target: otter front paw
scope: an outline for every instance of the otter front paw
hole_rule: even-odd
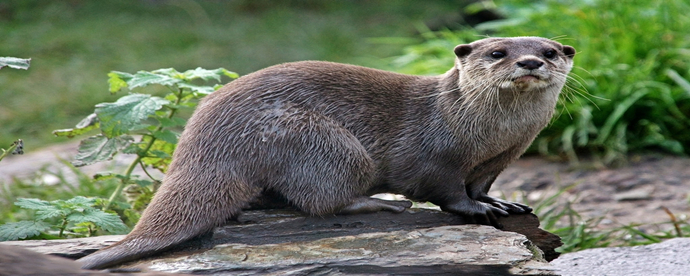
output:
[[[470,199],[466,199],[452,204],[441,205],[441,210],[461,215],[468,219],[470,223],[490,225],[500,229],[504,227],[498,222],[497,215],[504,216],[509,216],[508,212],[502,209],[486,203]]]
[[[483,194],[478,197],[477,200],[491,205],[495,207],[503,210],[507,212],[516,214],[529,213],[532,211],[532,208],[524,204],[508,201],[493,197]]]

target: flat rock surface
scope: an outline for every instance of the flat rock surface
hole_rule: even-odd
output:
[[[653,275],[662,275],[673,276],[690,275],[690,238],[676,238],[659,243],[644,246],[609,248],[598,248],[565,254],[551,262],[557,274],[579,276],[592,275],[625,276],[642,275],[648,276]]]
[[[141,264],[155,271],[193,273],[232,273],[232,275],[327,275],[356,274],[373,275],[377,274],[440,275],[455,275],[467,273],[508,275],[511,268],[516,273],[526,269],[528,265],[536,267],[532,262],[532,254],[527,245],[528,241],[524,236],[510,232],[499,231],[492,227],[475,225],[445,226],[426,229],[371,233],[314,240],[275,244],[249,245],[241,243],[231,243],[217,246],[210,250],[181,257],[163,258]]]
[[[462,217],[441,211],[413,208],[399,214],[386,212],[341,216],[310,217],[293,210],[257,210],[245,212],[238,220],[216,228],[212,233],[179,245],[162,254],[124,265],[119,268],[142,268],[148,271],[226,275],[295,275],[405,275],[454,275],[466,273],[474,275],[528,275],[548,273],[548,264],[544,258],[557,256],[553,249],[561,244],[558,237],[538,228],[538,219],[532,213],[499,218],[505,231],[490,226],[468,225]],[[93,238],[45,241],[23,241],[1,242],[0,246],[8,245],[24,247],[41,253],[57,255],[75,259],[118,241],[123,236],[106,236]]]

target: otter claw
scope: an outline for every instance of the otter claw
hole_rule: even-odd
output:
[[[482,195],[477,200],[487,204],[489,204],[495,207],[510,213],[520,214],[523,213],[528,213],[532,211],[532,208],[524,204],[504,200],[486,195]]]
[[[493,226],[499,229],[504,228],[498,221],[497,215],[504,216],[510,215],[507,211],[487,203],[474,200],[465,200],[452,204],[441,206],[441,210],[461,215],[469,220],[467,222]]]

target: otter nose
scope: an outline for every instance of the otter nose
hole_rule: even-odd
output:
[[[522,60],[524,61],[519,61],[516,63],[519,67],[524,68],[530,70],[536,69],[542,66],[544,63],[540,61],[536,60]]]

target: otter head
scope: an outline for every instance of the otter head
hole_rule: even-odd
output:
[[[566,82],[566,77],[572,67],[575,51],[573,47],[564,45],[548,39],[537,37],[516,37],[514,38],[489,38],[458,46],[454,50],[457,57],[456,62],[456,67],[459,72],[460,80],[460,86],[466,91],[470,91],[525,92],[548,89],[557,95]]]

